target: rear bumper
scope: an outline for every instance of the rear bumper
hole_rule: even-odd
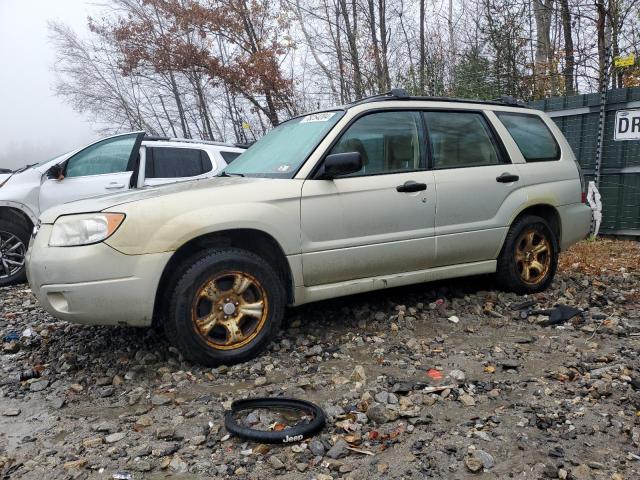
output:
[[[157,288],[164,268],[171,256],[171,252],[143,255],[125,255],[102,243],[79,247],[56,248],[47,246],[51,225],[43,225],[29,249],[27,256],[27,276],[32,290],[43,307],[53,316],[63,320],[86,324],[147,326],[151,324]]]
[[[587,237],[590,231],[592,219],[592,211],[586,204],[579,203],[557,207],[560,216],[561,224],[561,243],[560,247],[562,252],[572,245]]]

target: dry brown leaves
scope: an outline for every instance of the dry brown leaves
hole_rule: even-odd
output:
[[[578,271],[593,275],[598,275],[605,272],[640,272],[640,242],[631,240],[596,239],[598,240],[586,240],[574,245],[560,255],[559,264],[559,271],[571,272]]]

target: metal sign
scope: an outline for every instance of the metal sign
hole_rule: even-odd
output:
[[[635,55],[633,54],[629,54],[629,55],[622,57],[615,57],[614,59],[614,63],[615,67],[619,68],[633,66],[635,63]]]
[[[640,109],[634,110],[620,110],[616,112],[614,138],[615,141],[624,140],[640,140]]]

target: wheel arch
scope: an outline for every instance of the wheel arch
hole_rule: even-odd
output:
[[[154,305],[153,322],[156,324],[167,305],[169,288],[177,279],[179,267],[183,262],[206,249],[230,247],[239,248],[253,253],[265,259],[276,271],[282,280],[285,288],[288,303],[292,303],[294,295],[293,275],[283,249],[274,237],[262,230],[247,228],[212,232],[192,239],[178,248],[171,257],[164,269],[157,288]]]
[[[514,215],[508,227],[510,227],[521,218],[526,215],[534,215],[545,219],[551,228],[557,240],[558,246],[561,245],[562,229],[561,218],[557,209],[552,205],[544,203],[540,203],[538,204],[530,205],[523,208]],[[504,243],[506,239],[506,232],[502,243],[501,250],[504,246]]]
[[[15,206],[9,205],[0,205],[0,218],[11,222],[15,222],[20,224],[24,226],[30,234],[33,229],[34,225],[34,218],[27,212]]]

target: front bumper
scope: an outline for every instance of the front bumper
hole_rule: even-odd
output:
[[[26,261],[27,276],[32,290],[43,307],[53,316],[63,320],[86,324],[148,326],[152,321],[156,293],[160,278],[172,252],[141,255],[125,255],[103,243],[78,247],[48,247],[51,225],[42,225],[36,237],[31,242]]]

